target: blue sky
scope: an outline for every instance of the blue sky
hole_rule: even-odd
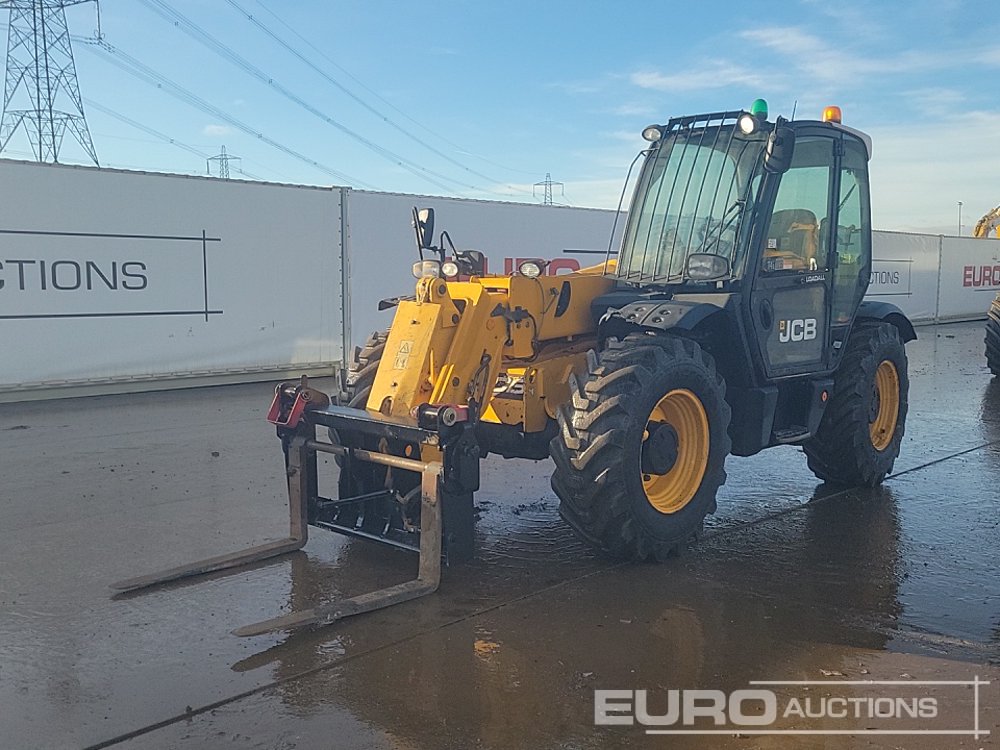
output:
[[[641,128],[674,115],[747,107],[757,97],[767,98],[773,115],[816,117],[827,103],[842,106],[846,123],[872,133],[875,142],[872,172],[875,228],[955,233],[962,200],[964,232],[1000,200],[1000,104],[996,95],[1000,50],[990,3],[949,0],[869,3],[835,2],[588,3],[584,2],[334,2],[268,0],[104,0],[100,10],[105,41],[264,136],[340,174],[342,179],[268,145],[223,119],[188,105],[123,71],[109,55],[79,41],[96,28],[93,3],[68,10],[90,128],[102,165],[204,174],[205,160],[115,118],[108,109],[209,155],[225,146],[246,172],[263,179],[314,184],[346,184],[389,191],[537,202],[532,187],[549,173],[565,186],[555,201],[581,206],[616,206],[629,163],[641,146]],[[274,84],[264,83],[192,38],[171,11],[178,12],[248,62]],[[24,159],[28,141],[19,134],[4,155]],[[61,158],[83,163],[83,154],[67,140]],[[323,72],[311,68],[258,26],[278,36]],[[278,85],[300,100],[299,104],[279,93]]]

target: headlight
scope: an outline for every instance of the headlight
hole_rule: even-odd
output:
[[[531,260],[520,263],[517,271],[522,275],[529,278],[537,278],[541,275],[543,266],[540,262]]]
[[[751,135],[758,129],[759,123],[756,117],[753,114],[745,113],[738,118],[738,125],[742,133],[746,135]]]
[[[663,133],[661,125],[649,125],[642,132],[642,137],[649,142],[654,143],[661,139]]]
[[[722,256],[704,253],[690,254],[687,263],[687,276],[693,280],[714,280],[729,276],[730,266],[728,259]]]
[[[453,261],[447,261],[441,265],[441,272],[444,277],[454,277],[459,275],[460,271],[459,266]]]
[[[441,262],[434,260],[424,260],[413,263],[412,270],[413,276],[418,279],[426,277],[441,277]]]

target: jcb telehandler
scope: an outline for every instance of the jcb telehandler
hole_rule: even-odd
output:
[[[724,480],[726,455],[748,456],[783,443],[801,446],[814,473],[824,481],[846,485],[877,486],[891,470],[903,436],[909,386],[904,343],[916,338],[910,321],[893,305],[862,301],[870,276],[869,136],[842,125],[838,108],[828,108],[821,121],[770,120],[761,99],[749,110],[681,117],[644,129],[645,149],[620,248],[595,267],[560,276],[544,275],[544,260],[523,262],[511,276],[486,275],[482,253],[456,251],[446,232],[435,246],[432,211],[413,212],[419,250],[415,295],[381,302],[396,309],[391,329],[375,335],[357,352],[335,403],[303,381],[279,385],[268,418],[278,427],[289,477],[290,537],[286,540],[117,584],[128,590],[269,557],[304,545],[309,525],[420,551],[419,577],[405,584],[239,629],[245,635],[332,621],[430,593],[438,587],[442,554],[451,562],[473,554],[473,494],[479,487],[479,461],[488,454],[555,461],[552,482],[564,520],[598,549],[621,559],[663,559],[696,538]],[[340,467],[336,496],[320,495],[316,457],[332,453]]]

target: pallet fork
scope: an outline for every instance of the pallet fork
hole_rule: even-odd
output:
[[[309,387],[305,377],[298,383],[282,383],[278,387],[267,419],[276,425],[284,449],[288,481],[289,535],[284,539],[115,583],[110,587],[119,592],[134,592],[172,581],[235,568],[276,557],[302,548],[307,542],[309,525],[419,551],[418,575],[415,579],[373,592],[295,612],[236,629],[234,635],[249,636],[310,626],[325,626],[345,618],[418,598],[436,591],[440,583],[444,534],[443,512],[447,506],[456,520],[448,525],[456,560],[471,553],[472,521],[472,492],[478,488],[478,453],[470,426],[462,423],[443,424],[426,418],[408,420],[371,413],[365,410],[331,405],[326,395]],[[419,474],[420,512],[419,532],[411,531],[410,536],[419,536],[419,543],[410,545],[349,526],[322,520],[324,507],[364,503],[380,493],[330,500],[318,495],[317,453],[337,455],[345,462],[363,462]],[[317,427],[329,428],[329,435],[364,435],[429,448],[435,459],[426,461],[317,439]],[[474,476],[465,475],[475,486],[457,482],[459,471],[444,471],[449,459],[454,459],[457,466],[475,467]],[[461,460],[474,454],[475,461]],[[452,421],[450,412],[444,421]]]

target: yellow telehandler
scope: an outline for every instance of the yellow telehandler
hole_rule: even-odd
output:
[[[445,232],[435,244],[433,211],[413,209],[418,249],[415,295],[382,301],[396,312],[389,332],[374,334],[356,354],[334,400],[302,381],[279,384],[268,418],[277,428],[285,456],[289,486],[290,536],[279,542],[119,583],[115,588],[129,590],[263,559],[303,546],[310,526],[419,551],[419,577],[404,584],[240,628],[241,636],[325,623],[431,593],[440,582],[442,557],[453,563],[473,554],[473,494],[479,487],[479,462],[488,454],[554,461],[552,483],[564,519],[578,534],[606,554],[625,559],[664,559],[696,538],[726,476],[727,455],[749,456],[774,445],[798,444],[820,480],[848,485],[878,486],[898,457],[907,411],[908,375],[904,344],[916,337],[910,321],[893,305],[863,301],[872,268],[868,170],[870,137],[841,123],[839,108],[829,107],[821,120],[770,120],[760,99],[750,109],[675,118],[642,131],[647,142],[621,245],[596,266],[561,276],[545,275],[545,260],[524,261],[511,275],[487,275],[482,253],[456,250]],[[332,455],[340,467],[336,493],[320,494],[317,464],[320,455]]]

